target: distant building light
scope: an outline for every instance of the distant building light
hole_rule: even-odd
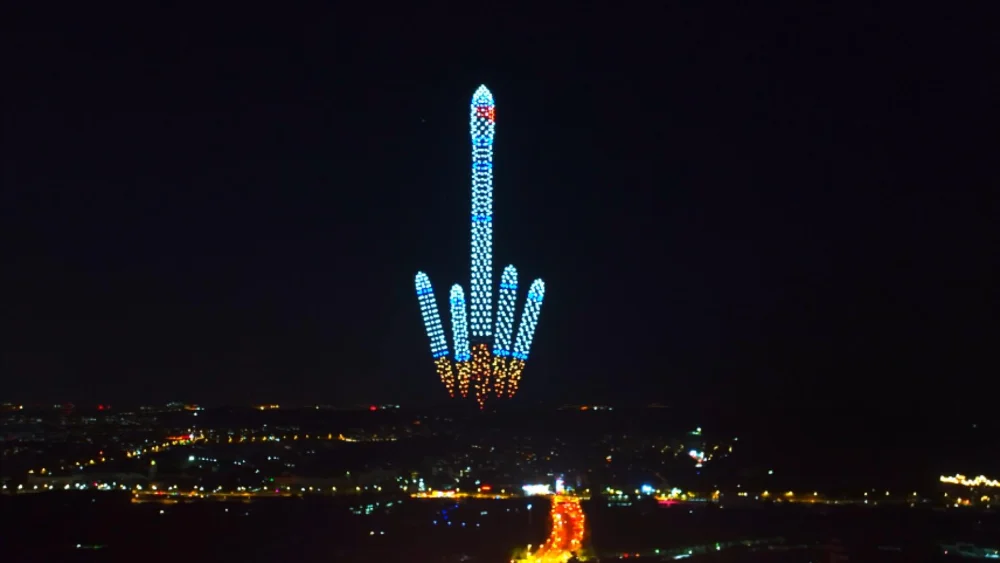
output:
[[[550,485],[546,484],[535,484],[533,485],[526,485],[522,486],[522,489],[526,495],[531,496],[536,496],[551,495],[552,491]]]

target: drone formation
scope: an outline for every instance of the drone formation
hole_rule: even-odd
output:
[[[545,291],[544,283],[540,278],[531,282],[515,338],[514,324],[518,284],[516,267],[509,265],[502,272],[498,293],[499,310],[493,323],[493,147],[495,135],[495,103],[490,91],[482,84],[474,93],[470,108],[470,129],[472,148],[471,277],[468,300],[460,283],[451,287],[449,298],[454,356],[450,351],[431,282],[425,272],[418,272],[415,279],[416,291],[437,372],[450,397],[468,397],[471,392],[482,409],[491,393],[498,398],[510,398],[515,395],[529,354]]]

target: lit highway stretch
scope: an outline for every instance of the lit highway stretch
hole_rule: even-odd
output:
[[[533,553],[530,544],[523,557],[513,560],[512,563],[564,563],[575,555],[581,559],[586,559],[581,552],[586,531],[586,519],[580,503],[581,499],[575,496],[557,495],[552,497],[550,514],[551,528],[548,540]]]

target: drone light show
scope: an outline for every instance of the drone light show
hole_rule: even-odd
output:
[[[471,367],[470,363],[471,357],[468,330],[467,308],[462,288],[458,283],[451,288],[450,299],[452,326],[455,351],[455,364],[457,375],[459,392],[462,397],[466,397],[468,393]]]
[[[537,279],[530,284],[517,332],[514,337],[518,285],[517,269],[511,264],[503,270],[495,301],[493,283],[493,150],[496,122],[495,102],[490,91],[482,84],[473,95],[470,107],[470,131],[472,150],[471,244],[470,279],[468,299],[460,283],[453,285],[449,295],[454,356],[450,356],[446,334],[441,322],[431,283],[427,275],[421,271],[416,278],[416,291],[437,372],[450,397],[473,397],[482,409],[491,395],[501,398],[511,398],[516,394],[533,339],[545,291],[544,281]],[[493,303],[498,303],[495,326]]]
[[[418,272],[415,279],[416,290],[425,327],[430,340],[431,352],[438,374],[450,396],[454,397],[454,389],[455,379],[451,363],[448,358],[449,352],[432,287],[428,277],[424,272]]]

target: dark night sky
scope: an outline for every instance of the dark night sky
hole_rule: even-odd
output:
[[[995,188],[998,125],[995,20],[985,14],[864,8],[714,9],[678,2],[658,13],[437,11],[385,14],[227,11],[84,13],[8,20],[4,34],[0,275],[0,401],[150,402],[178,398],[202,403],[428,401],[441,399],[412,286],[415,271],[427,271],[441,296],[452,282],[468,283],[469,148],[467,103],[477,84],[487,83],[497,100],[495,263],[547,281],[548,291],[520,401],[680,400],[775,402],[822,395],[832,400],[933,400],[927,391],[965,382],[969,391],[996,378]]]

